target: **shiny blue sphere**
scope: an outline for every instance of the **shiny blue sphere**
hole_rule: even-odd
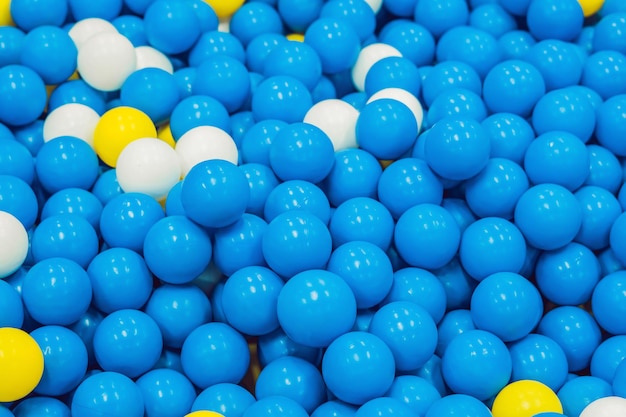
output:
[[[379,40],[394,47],[401,52],[402,56],[418,66],[428,65],[432,63],[435,52],[435,41],[433,35],[428,29],[421,25],[409,20],[392,20],[383,27],[379,35]]]
[[[440,356],[443,356],[447,347],[456,336],[465,332],[476,329],[470,311],[466,309],[458,309],[456,310],[452,310],[446,313],[438,324],[438,336],[437,345],[435,353]]]
[[[460,25],[452,28],[443,33],[437,44],[436,55],[438,61],[452,60],[461,61],[466,63],[473,67],[480,77],[484,78],[489,71],[500,61],[502,52],[496,38],[488,32],[473,27]],[[431,0],[432,4],[436,3]]]
[[[513,30],[501,35],[498,41],[499,46],[501,50],[503,59],[523,59],[532,46],[536,44],[535,38],[526,30]]]
[[[461,88],[452,88],[443,92],[432,102],[427,114],[427,123],[432,125],[447,117],[466,117],[481,122],[487,117],[487,110],[481,96],[471,91]]]
[[[328,199],[322,190],[317,186],[311,182],[299,180],[289,180],[278,185],[268,194],[264,209],[264,217],[267,221],[271,221],[279,214],[293,210],[305,210],[316,216],[327,225],[330,218],[331,211]]]
[[[626,94],[622,94],[611,97],[601,104],[597,109],[597,122],[595,130],[595,135],[600,145],[611,151],[617,156],[622,156],[626,155],[626,149],[617,138],[626,133],[626,123],[623,116],[626,112]]]
[[[412,412],[418,415],[424,415],[432,404],[437,400],[441,398],[441,396],[435,387],[423,378],[412,375],[402,375],[395,378],[386,396],[399,400],[410,408]]]
[[[214,410],[225,415],[237,417],[241,417],[247,408],[256,402],[255,397],[246,389],[238,385],[230,383],[219,383],[207,388],[198,394],[192,404],[191,411],[208,410]]]
[[[242,268],[249,266],[266,266],[262,251],[262,241],[263,235],[267,227],[267,223],[263,219],[252,214],[244,213],[240,219],[231,225],[227,226],[216,231],[214,235],[213,260],[222,273],[229,276]]]
[[[253,3],[242,4],[233,15],[230,21],[230,32],[239,39],[244,46],[248,46],[254,38],[263,34],[282,34],[283,28],[281,17],[278,11],[269,4],[262,2],[251,2]]]
[[[355,197],[344,202],[336,208],[332,214],[329,228],[332,238],[333,246],[337,247],[345,243],[352,241],[365,241],[375,244],[383,250],[387,250],[391,243],[393,237],[394,225],[393,217],[387,208],[377,200],[366,197]]]
[[[240,40],[232,34],[228,32],[223,32],[216,29],[202,33],[197,41],[189,51],[188,60],[189,65],[193,67],[198,67],[206,58],[216,55],[225,55],[233,57],[244,63],[246,55],[245,50]]]
[[[29,124],[33,122],[41,115],[44,110],[47,96],[44,82],[40,76],[32,69],[25,65],[6,65],[0,69],[0,122],[14,126],[21,126]]]
[[[323,5],[320,14],[320,18],[331,18],[343,21],[354,29],[361,43],[374,34],[376,23],[376,17],[372,8],[366,3],[356,0],[330,0]]]
[[[390,397],[379,397],[371,400],[362,405],[357,411],[355,417],[391,416],[406,417],[410,417],[414,415],[413,411],[405,404],[400,400]]]
[[[493,35],[494,37],[499,38],[503,35],[516,29],[517,27],[517,23],[514,17],[498,3],[487,2],[472,9],[470,13],[469,20],[470,25],[483,30]]]
[[[460,26],[466,24],[469,18],[469,12],[467,2],[460,0],[448,0],[441,2],[434,0],[420,0],[415,2],[414,15],[413,15],[415,22],[422,25],[430,31],[434,37],[439,37],[451,28]]]
[[[262,74],[265,62],[270,52],[280,44],[288,41],[282,34],[276,33],[264,33],[258,35],[251,39],[246,48],[245,53],[245,63],[249,71],[255,73]]]
[[[66,81],[58,85],[50,95],[48,105],[48,110],[51,111],[59,107],[64,104],[74,103],[83,104],[91,108],[101,115],[105,112],[106,105],[104,93],[101,92],[88,85],[85,81],[79,79]]]
[[[287,75],[277,75],[265,79],[258,85],[252,96],[251,108],[255,119],[258,122],[269,119],[276,119],[289,123],[302,122],[307,111],[312,107],[313,103],[311,94],[305,85],[297,79]]]
[[[39,26],[45,25],[62,26],[67,17],[69,8],[67,0],[46,0],[42,1],[22,0],[18,0],[10,3],[10,11],[12,19],[19,28],[25,31],[29,31]],[[46,13],[37,12],[45,9]]]
[[[584,185],[590,185],[602,187],[612,193],[617,193],[622,184],[623,175],[619,161],[616,155],[608,149],[599,145],[591,144],[586,146],[589,152],[590,164],[590,172]]]
[[[562,131],[573,134],[582,142],[587,142],[591,137],[595,129],[597,115],[589,99],[575,89],[568,88],[551,91],[537,101],[532,117],[532,124],[537,134],[540,135],[554,131]]]
[[[155,124],[160,124],[168,120],[174,108],[180,100],[180,93],[174,76],[162,69],[158,68],[143,68],[132,73],[124,82],[120,91],[120,97],[122,105],[133,107],[143,112],[150,117]]]
[[[24,181],[18,177],[11,175],[0,175],[0,210],[10,213],[18,219],[27,230],[33,226],[38,216],[39,206],[37,198],[32,188]]]
[[[101,173],[92,187],[91,191],[100,201],[104,205],[117,196],[123,193],[117,180],[116,169],[109,169]]]
[[[376,197],[378,181],[382,173],[382,169],[377,159],[370,153],[361,149],[355,148],[350,148],[337,151],[334,153],[335,162],[330,172],[323,182],[322,185],[328,199],[333,206],[338,207],[347,200],[358,197],[367,197],[372,198]]]
[[[480,94],[482,90],[482,82],[476,70],[467,63],[456,60],[439,61],[426,75],[422,85],[422,95],[426,105],[430,106],[439,95],[448,90],[454,88],[461,88]]]
[[[524,58],[526,59],[541,73],[545,83],[547,91],[577,85],[582,77],[583,67],[584,61],[581,57],[577,46],[571,43],[555,39],[545,39],[531,46]]]
[[[619,335],[606,338],[599,346],[598,346],[593,355],[591,360],[590,369],[591,375],[601,378],[609,383],[613,382],[618,367],[626,356],[626,335]]]
[[[21,293],[9,283],[3,280],[4,281],[0,281],[0,307],[0,326],[6,327],[21,328],[24,322],[25,314],[24,306],[22,303]]]
[[[150,4],[144,14],[144,22],[146,37],[151,45],[166,54],[176,54],[185,52],[189,50],[199,38],[201,33],[200,22],[189,2],[182,2],[166,0],[157,0]]]
[[[386,303],[397,301],[410,301],[420,306],[428,312],[435,323],[438,323],[444,315],[446,307],[446,293],[442,282],[433,274],[425,269],[415,268],[404,268],[394,272],[392,285],[384,301]]]
[[[584,64],[581,84],[594,90],[605,100],[615,95],[626,93],[626,55],[617,51],[609,50],[592,53],[587,59]]]
[[[483,94],[486,105],[491,112],[504,112],[516,114],[522,117],[528,117],[539,99],[545,94],[546,89],[544,80],[539,70],[529,62],[517,59],[503,61],[497,64],[486,74],[483,87]]]
[[[199,95],[194,94],[178,102],[172,111],[170,118],[170,126],[173,137],[176,141],[185,133],[195,127],[206,125],[217,127],[229,133],[231,130],[231,124],[228,112],[224,105],[214,98],[209,96]]]
[[[117,372],[99,372],[91,375],[82,382],[76,390],[71,401],[71,410],[73,416],[89,417],[95,417],[102,414],[119,415],[123,415],[129,417],[140,417],[144,415],[144,400],[141,391],[133,380]]]
[[[78,50],[67,32],[60,27],[48,26],[40,26],[27,33],[23,41],[20,59],[21,64],[35,70],[41,77],[45,84],[50,85],[59,84],[66,80],[76,71]]]
[[[0,175],[11,175],[19,178],[28,184],[32,184],[34,178],[35,168],[35,161],[28,148],[16,140],[8,137],[4,140],[0,140]],[[13,134],[9,132],[8,134]]]
[[[280,130],[286,127],[288,123],[278,120],[269,119],[267,120],[259,121],[251,127],[243,136],[240,148],[241,158],[244,163],[259,163],[270,166],[269,155],[272,144]]]
[[[355,323],[356,315],[356,302],[355,297],[350,287],[341,277],[334,273],[319,269],[311,269],[295,275],[288,280],[279,293],[277,305],[278,319],[282,328],[288,336],[297,343],[313,347],[326,347],[339,336],[349,331]]]
[[[24,31],[16,27],[7,25],[0,28],[0,39],[2,42],[0,45],[0,64],[3,66],[20,63],[20,56],[23,43],[26,35]]]
[[[472,396],[463,394],[451,394],[453,395],[446,396],[434,402],[425,415],[425,417],[451,417],[455,416],[490,417],[491,413],[485,404]]]
[[[626,49],[621,41],[622,39],[623,33],[626,28],[626,16],[623,11],[621,12],[608,14],[603,16],[600,20],[594,27],[594,34],[592,42],[594,51],[607,50],[615,50],[626,54]]]
[[[494,113],[486,118],[481,124],[489,137],[491,146],[490,157],[506,158],[521,165],[527,148],[535,137],[535,134],[530,124],[523,118],[518,115],[511,113]]]
[[[188,413],[196,397],[196,393],[192,384],[184,375],[177,371],[170,369],[155,369],[148,372],[137,379],[136,384],[140,390],[145,404],[146,414],[156,417],[166,417]]]
[[[209,96],[218,100],[225,106],[230,114],[242,108],[250,94],[250,77],[247,69],[242,62],[235,58],[229,56],[215,55],[204,60],[197,68],[197,73],[193,88],[193,94]]]
[[[357,410],[356,407],[343,402],[338,400],[332,400],[324,403],[319,406],[311,415],[311,417],[354,417]]]
[[[97,231],[101,230],[99,224],[103,206],[99,199],[92,193],[86,190],[78,188],[68,188],[57,192],[48,198],[42,207],[40,219],[44,219],[51,216],[59,214],[77,214],[83,216],[92,226]]]
[[[551,39],[556,39],[566,41],[571,41],[577,38],[581,31],[583,26],[584,20],[582,9],[576,0],[531,0],[529,4],[526,16],[526,21],[530,33],[538,40]]]
[[[248,213],[263,217],[266,202],[269,195],[272,191],[279,183],[279,181],[269,166],[261,163],[249,163],[240,165],[240,169],[247,178],[250,190],[250,196],[246,211]]]
[[[373,65],[367,73],[365,79],[365,92],[369,97],[378,91],[387,88],[400,88],[408,92],[417,97],[421,94],[421,80],[417,66],[413,62],[406,58],[402,57],[388,57],[380,60]]]
[[[130,40],[134,47],[144,46],[148,45],[144,22],[140,17],[130,14],[118,16],[110,22],[114,25],[118,32]]]
[[[281,396],[271,396],[260,400],[250,405],[242,415],[242,417],[270,417],[275,415],[279,415],[287,417],[307,417],[308,414],[304,408],[295,401],[287,397]]]
[[[18,403],[13,410],[13,413],[8,412],[8,417],[34,417],[38,416],[55,417],[70,417],[70,410],[68,406],[58,399],[50,397],[41,397],[30,397]]]
[[[592,402],[598,399],[614,395],[614,391],[611,385],[607,382],[599,378],[591,376],[575,376],[574,378],[566,382],[557,393],[560,401],[563,407],[563,412],[574,416],[578,415]]]
[[[625,334],[624,324],[618,318],[622,312],[626,309],[626,301],[622,289],[625,284],[626,277],[626,273],[619,271],[610,274],[602,278],[595,287],[591,298],[592,310],[595,319],[602,329],[614,335]]]
[[[567,359],[563,350],[554,340],[546,336],[539,334],[532,333],[522,339],[511,344],[509,348],[513,365],[512,381],[527,380],[535,380],[541,382],[549,387],[556,392],[566,381],[568,374],[568,364]]]
[[[319,81],[322,73],[322,65],[321,60],[314,48],[307,43],[301,42],[285,42],[278,45],[268,54],[264,64],[262,74],[267,78],[274,76],[289,76],[301,82],[310,92]]]

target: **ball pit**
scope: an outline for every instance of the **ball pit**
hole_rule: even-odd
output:
[[[300,417],[618,417],[626,415],[626,296],[626,145],[626,5],[618,0],[0,0],[0,417],[260,417],[280,415]]]

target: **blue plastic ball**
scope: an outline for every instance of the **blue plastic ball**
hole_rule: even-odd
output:
[[[240,166],[240,170],[242,170],[248,181],[250,190],[250,198],[245,212],[262,217],[267,199],[272,190],[280,183],[269,166],[261,163],[247,163]]]
[[[50,85],[58,84],[66,80],[73,74],[76,69],[77,61],[77,49],[68,32],[58,27],[50,26],[40,26],[27,33],[26,37],[24,38],[20,57],[20,63],[36,71],[41,77],[45,84]]]
[[[435,401],[426,413],[424,417],[451,417],[455,416],[490,417],[491,413],[485,404],[472,396],[463,394],[452,394]]]
[[[261,399],[248,407],[241,417],[270,417],[275,415],[279,415],[287,417],[306,417],[309,415],[304,408],[295,401],[287,397],[281,396],[272,396]]]
[[[31,336],[38,344],[44,354],[44,373],[34,392],[40,395],[61,396],[76,388],[83,378],[87,370],[88,360],[87,350],[84,343],[78,335],[65,327],[57,326],[42,326],[31,332]]]
[[[124,193],[114,197],[104,205],[99,222],[100,231],[105,242],[111,247],[118,247],[127,248],[140,253],[142,252],[146,235],[152,226],[164,217],[163,209],[155,199],[143,193]]]
[[[489,71],[500,61],[502,52],[495,37],[486,31],[468,26],[456,26],[446,31],[439,40],[436,51],[436,56],[438,61],[452,60],[461,61],[466,63],[473,67],[480,77],[484,78]]]
[[[626,17],[624,12],[605,14],[594,27],[593,46],[593,51],[608,50],[615,50],[626,54],[626,49],[623,44],[623,34],[626,27]]]
[[[2,26],[0,29],[0,65],[3,66],[15,64],[19,64],[21,51],[25,36],[25,33],[20,29],[13,26]]]
[[[365,93],[370,96],[379,91],[386,88],[400,88],[407,91],[417,97],[421,94],[421,81],[417,67],[413,62],[406,58],[402,57],[387,57],[376,62],[368,71],[365,78]]]
[[[153,278],[143,258],[132,250],[124,248],[109,248],[96,255],[87,268],[93,291],[93,305],[100,311],[107,314],[122,309],[139,309],[146,303],[152,291],[153,283]]]
[[[443,2],[439,2],[436,0],[418,0],[415,5],[414,14],[414,18],[415,22],[422,25],[427,29],[437,38],[453,27],[457,27],[467,23],[469,18],[469,12],[467,2],[460,0],[447,0]]]
[[[68,325],[77,321],[87,310],[91,301],[92,289],[88,275],[82,267],[72,260],[61,258],[50,258],[38,262],[29,269],[22,285],[22,297],[26,310],[33,319],[44,325]]]
[[[241,61],[229,56],[214,55],[204,60],[197,68],[197,77],[193,86],[193,93],[197,95],[203,95],[212,97],[220,101],[231,114],[240,109],[249,97],[250,91],[250,77],[247,69]]]
[[[97,231],[99,231],[99,224],[103,206],[99,199],[92,193],[83,189],[77,188],[69,188],[59,191],[48,198],[44,204],[41,213],[42,220],[51,216],[59,214],[78,214],[85,218],[92,226]]]
[[[584,62],[579,55],[576,45],[556,39],[547,39],[539,42],[531,46],[524,58],[528,60],[541,74],[544,80],[547,91],[577,85],[580,80],[582,75]]]
[[[131,309],[124,309],[113,312],[104,318],[96,329],[93,340],[95,357],[101,368],[105,371],[118,372],[130,378],[135,378],[150,370],[155,365],[161,354],[163,346],[162,335],[156,322],[147,314],[139,310]]]
[[[399,301],[406,301],[415,303],[427,311],[430,315],[435,323],[439,323],[444,315],[446,307],[446,293],[442,282],[433,274],[426,270],[418,268],[405,268],[396,271],[393,276],[393,283],[383,303]]]
[[[96,181],[92,187],[91,191],[100,201],[104,206],[113,198],[123,193],[118,183],[115,169],[110,169],[100,174]]]
[[[75,137],[63,136],[45,143],[38,152],[35,165],[38,181],[47,192],[53,193],[66,188],[75,188],[90,189],[97,179],[99,167],[98,157],[92,147],[86,142]]]
[[[197,76],[197,67],[184,67],[175,71],[173,75],[179,92],[179,96],[181,100],[185,99],[192,95],[193,89]]]
[[[268,224],[261,218],[251,214],[244,213],[238,221],[215,232],[214,239],[214,247],[213,252],[215,265],[226,275],[230,276],[238,270],[248,266],[266,266],[262,251],[262,238]]]
[[[374,198],[377,194],[377,186],[382,173],[382,168],[376,158],[371,154],[361,149],[353,148],[339,150],[334,153],[335,162],[330,172],[323,182],[322,185],[328,199],[333,206],[338,207],[347,200],[359,197],[365,197]]]
[[[305,85],[300,81],[290,76],[281,75],[267,78],[258,85],[252,96],[251,108],[255,119],[258,122],[269,119],[281,120],[287,123],[293,123],[302,121],[307,111],[312,107],[313,103],[311,94]]]
[[[144,242],[143,251],[145,260],[151,272],[164,282],[172,284],[180,284],[189,283],[201,274],[208,267],[212,253],[212,244],[206,231],[184,216],[168,216],[158,221],[148,230]]]
[[[67,18],[69,6],[67,0],[17,0],[10,2],[10,14],[12,19],[19,28],[25,31],[29,31],[39,26],[48,25],[61,27]],[[45,9],[45,13],[41,12]]]
[[[283,284],[282,279],[269,269],[259,266],[250,266],[238,270],[227,279],[222,295],[222,300],[225,317],[230,325],[244,334],[257,336],[270,333],[278,328],[279,324],[277,313],[277,303]]]
[[[24,322],[25,312],[22,302],[21,293],[16,290],[12,285],[3,280],[0,283],[0,326],[5,327],[21,328]]]
[[[190,381],[182,374],[172,369],[155,369],[148,372],[137,379],[136,384],[140,390],[145,403],[146,415],[157,417],[168,417],[176,415],[183,415],[189,412],[193,403],[196,398],[196,393],[194,388]]]
[[[319,269],[310,269],[293,276],[286,282],[279,294],[277,306],[278,319],[282,328],[289,337],[297,343],[313,347],[326,347],[339,336],[349,331],[354,324],[356,317],[356,302],[355,297],[350,287],[341,277],[334,273]]]
[[[575,135],[567,132],[553,130],[539,135],[528,147],[524,160],[524,167],[531,183],[538,184],[550,183],[559,185],[573,192],[581,186],[588,177],[590,164],[588,151],[583,142]]]
[[[425,143],[425,159],[432,170],[443,178],[453,180],[462,180],[470,178],[479,173],[487,164],[490,153],[490,145],[489,138],[479,122],[471,119],[460,117],[450,117],[442,120],[434,125],[430,130]]]
[[[596,112],[588,99],[581,94],[570,88],[551,91],[537,101],[532,117],[532,124],[537,134],[540,135],[554,131],[562,131],[573,134],[582,142],[587,142],[591,137],[594,131],[596,124]]]
[[[88,5],[78,0],[68,0],[71,15],[77,21],[89,18],[99,18],[110,21],[119,15],[122,9],[123,1],[121,0],[101,0],[92,2]]]
[[[352,241],[343,244],[334,250],[327,265],[327,270],[340,276],[350,286],[359,309],[372,307],[382,301],[387,295],[393,283],[393,272],[391,263],[385,252],[379,247],[372,243],[363,241]]]
[[[123,415],[129,417],[140,417],[144,415],[145,406],[143,397],[141,391],[133,380],[117,372],[97,372],[85,379],[76,390],[71,401],[71,407],[72,415],[84,417],[94,417],[98,415]]]
[[[189,52],[188,61],[189,65],[193,67],[199,66],[205,58],[215,55],[227,55],[235,58],[243,62],[245,61],[245,50],[240,40],[232,34],[228,32],[224,32],[216,30],[211,30],[202,34],[198,40]]]
[[[512,372],[512,360],[505,343],[492,333],[482,330],[469,330],[453,338],[446,349],[442,359],[442,371],[445,382],[449,386],[453,393],[470,395],[479,400],[483,401],[493,396],[501,390],[508,382]]]
[[[166,0],[156,0],[150,4],[145,12],[144,19],[145,32],[148,40],[151,45],[166,54],[178,54],[189,50],[197,41],[201,33],[200,22],[189,2],[182,2]]]
[[[35,161],[27,148],[16,140],[6,138],[6,140],[0,139],[0,175],[9,175],[17,177],[29,185],[33,182],[35,170]]]
[[[479,283],[472,296],[470,309],[473,320],[478,329],[489,331],[505,342],[518,340],[528,335],[538,324],[543,312],[543,304],[541,295],[535,286],[529,281],[520,275],[510,272],[500,272],[488,276]]]
[[[204,389],[218,383],[239,383],[247,371],[250,361],[250,355],[247,342],[243,336],[227,324],[214,322],[202,325],[193,330],[185,340],[181,352],[182,365],[186,376],[199,388]],[[215,366],[218,362],[221,366]]]
[[[433,35],[428,29],[421,25],[409,20],[392,20],[383,27],[379,35],[379,40],[394,47],[401,52],[402,56],[415,64],[415,65],[420,66],[431,64],[433,60],[435,52],[435,41]]]
[[[586,368],[589,364],[592,356],[595,350],[601,342],[601,337],[600,328],[591,314],[581,308],[572,306],[560,306],[546,313],[541,320],[536,332],[550,338],[556,342],[563,350],[566,356],[568,364],[568,370],[571,372],[576,372]]]
[[[335,339],[325,352],[322,363],[322,374],[327,387],[338,399],[351,404],[360,405],[372,399],[382,396],[391,386],[394,380],[395,364],[392,352],[382,340],[373,334],[358,331],[347,333]]]
[[[270,166],[269,154],[271,146],[277,135],[283,128],[287,127],[287,123],[277,120],[268,119],[255,123],[244,135],[240,147],[241,158],[244,163],[258,163]]]
[[[192,404],[191,411],[209,410],[218,412],[222,414],[237,417],[241,417],[247,408],[254,404],[256,400],[252,394],[246,389],[238,385],[230,383],[219,383],[207,388],[198,394]]]
[[[321,360],[322,349],[308,346],[297,343],[287,336],[280,326],[278,329],[268,334],[260,336],[258,340],[257,348],[259,363],[263,367],[278,358],[286,356],[292,356],[301,358],[317,366]]]
[[[388,397],[380,397],[371,400],[362,405],[355,414],[355,417],[371,417],[375,416],[386,417],[390,416],[405,417],[409,417],[414,415],[413,411],[399,399]]]
[[[602,379],[611,384],[612,384],[616,374],[617,369],[626,356],[626,335],[619,335],[606,338],[597,348],[591,358],[590,371],[591,375]]]
[[[591,144],[587,146],[590,159],[590,172],[584,185],[591,185],[604,188],[610,192],[616,194],[622,184],[622,170],[618,158],[608,149],[599,145]]]
[[[25,65],[6,65],[0,69],[0,122],[15,126],[21,126],[29,124],[35,121],[44,111],[47,99],[46,89],[42,78],[32,69]]]
[[[276,33],[264,33],[258,35],[251,39],[246,48],[245,55],[245,62],[249,71],[262,74],[265,62],[270,52],[279,45],[288,41],[282,34]]]
[[[626,111],[626,94],[621,94],[609,98],[598,107],[596,112],[597,116],[597,123],[595,126],[595,136],[599,144],[612,152],[617,156],[626,156],[626,147],[617,139],[626,133],[626,123],[625,119]]]
[[[520,340],[513,343],[509,347],[513,365],[512,381],[527,380],[533,380],[538,381],[546,385],[556,392],[565,382],[568,374],[568,365],[566,356],[562,349],[555,341],[548,337],[538,334],[530,334]]]
[[[351,241],[364,241],[372,243],[384,250],[389,248],[393,236],[394,226],[393,218],[388,209],[378,201],[374,199],[366,197],[355,197],[344,202],[333,212],[329,226],[334,248]]]
[[[258,400],[274,396],[281,396],[289,398],[295,401],[305,409],[309,414],[325,400],[326,394],[324,382],[319,371],[315,366],[301,358],[289,356],[285,356],[277,359],[266,365],[261,371],[255,383],[255,394]]]
[[[397,399],[409,407],[415,415],[424,415],[433,403],[442,397],[433,385],[423,378],[411,375],[403,375],[395,378],[386,396]]]
[[[505,158],[521,165],[527,148],[535,137],[533,130],[529,123],[523,118],[518,115],[510,113],[494,113],[486,118],[481,124],[489,137],[491,148],[491,157]]]
[[[460,230],[458,224],[446,209],[430,203],[424,203],[412,207],[403,213],[397,222],[394,235],[394,242],[399,254],[409,265],[421,268],[432,269],[439,268],[447,264],[456,254],[460,241]]]
[[[35,417],[39,416],[52,417],[70,417],[70,410],[68,406],[60,400],[55,398],[41,396],[43,397],[33,397],[27,398],[17,404],[13,410],[13,413],[9,413],[9,417]]]
[[[335,162],[333,145],[327,134],[316,126],[306,123],[293,123],[279,131],[272,143],[269,154],[270,164],[277,177],[284,181],[291,180],[303,180],[315,183],[322,181],[330,172]]]
[[[170,117],[170,126],[172,134],[175,140],[179,139],[183,134],[195,127],[207,125],[217,127],[228,133],[231,131],[231,124],[228,112],[223,104],[216,99],[208,96],[198,95],[191,95],[178,103],[174,108]]]
[[[471,312],[466,309],[458,309],[456,310],[452,310],[446,313],[438,324],[438,339],[435,353],[440,356],[443,356],[447,347],[456,336],[465,332],[477,329],[472,319]]]
[[[230,21],[230,32],[239,39],[245,47],[256,37],[263,34],[282,34],[283,30],[283,23],[281,20],[281,16],[277,10],[270,5],[263,2],[253,2],[242,5],[233,15]]]
[[[282,213],[294,210],[305,210],[316,216],[327,225],[329,221],[331,212],[330,204],[325,194],[321,189],[311,182],[298,180],[289,180],[278,185],[268,194],[264,209],[264,217],[267,221],[271,221],[277,216]]]
[[[354,29],[361,43],[374,34],[376,23],[376,16],[372,8],[365,2],[357,0],[330,0],[323,5],[320,14],[320,18],[331,18],[340,20],[351,26]]]
[[[562,247],[571,242],[578,233],[582,223],[582,210],[573,194],[561,185],[547,183],[534,186],[525,192],[520,198],[515,209],[515,223],[521,231],[529,244],[539,249],[552,250]]]
[[[110,22],[114,25],[118,32],[130,40],[134,47],[144,46],[148,45],[144,22],[140,17],[130,14],[118,16]]]
[[[216,13],[213,9],[210,4],[202,0],[185,0],[190,4],[194,11],[197,17],[200,22],[200,27],[201,33],[217,30],[219,23],[219,19]]]
[[[595,400],[613,395],[613,390],[610,384],[603,380],[592,376],[577,376],[566,382],[557,393],[559,399],[563,407],[563,412],[570,416],[577,416],[591,403]]]
[[[85,269],[89,263],[98,252],[99,246],[98,236],[90,223],[78,214],[61,214],[59,215],[51,216],[41,221],[36,227],[31,240],[31,249],[35,262],[56,257],[62,257],[75,262]]]
[[[404,103],[391,99],[380,99],[367,104],[361,111],[356,124],[356,140],[360,147],[379,159],[389,160],[398,158],[410,149],[414,144],[418,134],[416,120],[411,110]],[[380,139],[384,136],[385,140]]]
[[[626,93],[626,55],[617,51],[608,50],[596,52],[589,56],[585,62],[581,82],[582,85],[590,88],[595,91],[605,100],[615,95]]]
[[[622,271],[618,271],[610,274],[602,278],[597,284],[593,290],[593,294],[591,298],[591,304],[593,315],[601,328],[611,334],[615,335],[626,334],[626,330],[619,317],[626,308],[626,301],[622,289],[625,284],[626,274]]]
[[[517,23],[514,17],[499,4],[495,2],[487,2],[472,9],[469,16],[469,21],[470,25],[483,30],[493,35],[494,37],[499,38],[503,35],[516,29],[517,27]]]
[[[425,365],[419,369],[412,372],[416,375],[426,380],[443,396],[450,395],[450,391],[444,382],[442,373],[441,368],[441,359],[437,355],[433,355],[429,361]]]
[[[0,175],[0,210],[10,213],[20,221],[26,230],[30,229],[34,225],[38,215],[39,207],[36,195],[32,188],[25,182],[21,179],[12,175]]]
[[[301,82],[310,90],[314,88],[321,76],[322,70],[321,60],[314,48],[306,43],[294,41],[279,44],[268,54],[263,67],[263,75],[267,78],[274,76],[289,76]]]
[[[356,407],[343,402],[338,400],[332,400],[324,403],[319,406],[311,415],[311,417],[354,417],[357,410]]]
[[[487,110],[481,97],[472,91],[461,88],[451,88],[437,96],[437,97],[431,104],[427,114],[427,119],[428,124],[432,125],[447,117],[466,117],[481,122],[487,117]]]
[[[590,301],[593,290],[600,279],[600,264],[595,254],[586,246],[573,242],[557,250],[543,253],[539,256],[535,270],[535,277],[538,288],[546,299],[558,305],[580,305]]]
[[[122,105],[132,107],[142,111],[150,117],[155,124],[160,124],[168,120],[172,111],[179,101],[180,97],[180,93],[174,76],[162,69],[158,68],[143,68],[132,73],[125,81],[121,88],[120,95]]]
[[[319,17],[324,1],[320,0],[310,1],[306,0],[279,0],[277,3],[277,10],[286,26],[298,33],[304,33],[309,26]]]
[[[501,50],[503,60],[504,59],[524,59],[525,55],[529,52],[531,47],[537,43],[535,39],[527,30],[513,30],[500,36],[498,43]]]
[[[91,108],[101,115],[105,112],[106,103],[104,94],[90,86],[84,81],[80,80],[72,80],[64,82],[55,88],[50,95],[48,103],[48,111],[51,111],[65,104],[73,103],[84,104]]]
[[[495,65],[487,74],[484,81],[483,90],[485,103],[491,112],[508,112],[524,117],[530,116],[533,109],[538,100],[543,96],[546,90],[545,83],[541,74],[535,66],[525,61],[515,59],[501,62]]]
[[[461,88],[480,94],[482,90],[482,83],[478,74],[474,68],[465,62],[450,60],[446,60],[437,63],[427,74],[422,84],[422,95],[426,105],[430,106],[439,95],[452,88]]]
[[[530,33],[538,40],[551,39],[556,39],[566,41],[571,41],[577,38],[582,29],[584,21],[583,11],[577,0],[531,0],[529,4],[526,16],[526,21]]]

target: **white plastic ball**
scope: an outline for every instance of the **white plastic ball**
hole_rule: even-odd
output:
[[[68,33],[79,51],[84,43],[93,36],[100,33],[119,33],[113,24],[106,20],[99,18],[88,18],[76,22],[71,28]]]
[[[175,73],[174,72],[173,64],[165,54],[150,46],[140,46],[135,48],[136,58],[136,71],[145,68],[159,68],[171,74]]]
[[[404,89],[396,88],[387,88],[378,91],[375,93],[368,99],[367,104],[380,99],[393,99],[401,102],[407,106],[412,112],[417,123],[417,131],[420,133],[423,122],[424,115],[422,106],[418,99],[412,94]]]
[[[615,396],[610,396],[595,400],[585,407],[579,417],[611,417],[626,416],[626,399]]]
[[[132,43],[124,36],[118,33],[102,32],[91,37],[83,44],[78,53],[78,62],[77,69],[82,79],[97,90],[106,91],[114,91],[119,89],[127,78],[136,69],[136,58],[135,49]]]
[[[10,275],[19,269],[22,265],[27,256],[29,244],[28,234],[22,223],[16,217],[9,213],[4,211],[0,211],[0,278],[4,278]]]
[[[86,105],[78,103],[69,103],[58,107],[51,112],[46,118],[43,125],[43,138],[45,143],[55,138],[62,136],[72,136],[80,139],[86,142],[93,148],[94,144],[93,135],[96,126],[101,116],[93,109]]]
[[[364,91],[365,79],[367,74],[373,65],[382,59],[389,57],[402,57],[402,53],[394,47],[390,45],[382,43],[373,43],[363,48],[360,52],[351,73],[353,84],[358,91]]]
[[[116,172],[118,182],[123,192],[140,192],[151,196],[158,200],[166,197],[171,188],[181,179],[181,168],[178,156],[174,149],[168,143],[156,138],[142,138],[129,143],[122,151],[117,161]]]
[[[229,18],[220,19],[217,30],[220,32],[226,33],[230,33],[230,25],[231,17],[227,17]]]
[[[380,10],[382,6],[383,2],[383,0],[365,0],[365,1],[370,7],[373,10],[374,14],[377,14]]]
[[[180,158],[183,177],[187,174],[192,167],[201,162],[208,160],[219,159],[228,161],[234,164],[238,164],[238,150],[234,140],[228,133],[223,130],[213,126],[199,126],[189,130],[182,135],[176,143],[175,149]]]
[[[303,121],[319,128],[331,139],[335,151],[357,147],[355,128],[359,114],[358,110],[348,103],[342,100],[336,99],[327,99],[319,102],[312,106],[306,114]]]

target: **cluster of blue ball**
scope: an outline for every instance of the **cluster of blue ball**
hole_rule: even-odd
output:
[[[626,149],[626,4],[607,0],[599,15],[585,20],[576,0],[383,0],[380,10],[364,0],[267,0],[246,2],[231,18],[228,31],[219,31],[217,14],[201,0],[11,0],[11,15],[17,26],[0,26],[0,209],[15,215],[29,232],[30,250],[23,267],[0,283],[0,326],[26,328],[44,351],[45,372],[32,397],[0,407],[0,417],[71,416],[179,417],[193,410],[215,410],[226,417],[301,416],[489,417],[492,398],[511,381],[534,378],[557,392],[568,417],[576,417],[595,398],[626,394],[626,295],[626,192],[623,163]],[[44,115],[67,103],[83,103],[100,114],[120,104],[141,109],[158,125],[169,122],[175,140],[195,125],[210,124],[230,133],[238,146],[241,165],[213,159],[194,166],[161,204],[146,194],[121,192],[114,169],[94,162],[95,153],[81,140],[43,144]],[[151,45],[170,57],[175,73],[148,68],[133,73],[119,91],[101,92],[79,79],[67,81],[76,69],[77,50],[67,32],[74,22],[91,16],[108,20],[136,46]],[[336,150],[324,131],[302,121],[314,102],[341,97],[359,111],[355,132],[360,148]],[[391,45],[403,55],[381,59],[369,69],[362,92],[356,90],[350,73],[363,47],[377,43]],[[400,88],[419,98],[425,110],[421,132],[409,107],[395,100],[366,101],[384,88]],[[240,384],[251,367],[251,353],[261,368],[252,393]],[[304,34],[304,42],[287,41],[289,32]],[[44,85],[56,85],[48,99]]]

